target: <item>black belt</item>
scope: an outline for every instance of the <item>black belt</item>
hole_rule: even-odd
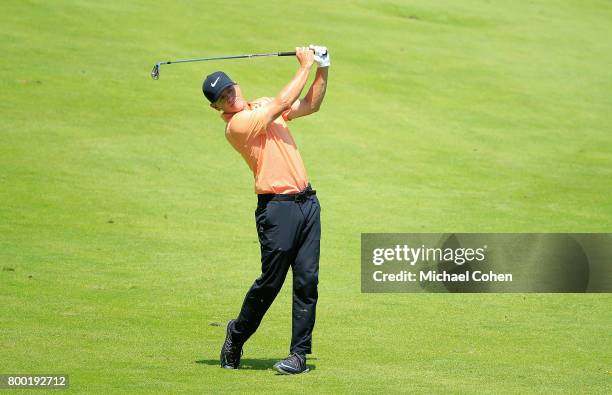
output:
[[[288,201],[305,202],[309,196],[316,195],[316,190],[313,190],[309,183],[309,185],[305,189],[298,193],[294,194],[258,194],[258,203],[264,203],[270,201]]]

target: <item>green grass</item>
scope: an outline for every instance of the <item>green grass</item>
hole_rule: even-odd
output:
[[[274,2],[209,4],[183,1],[57,1],[4,1],[0,7],[0,113],[0,373],[70,373],[72,393],[155,393],[308,392],[609,393],[612,385],[611,294],[521,295],[360,294],[359,256],[360,232],[611,232],[612,209],[612,51],[612,4],[607,1],[444,1]],[[276,377],[268,367],[288,352],[290,329],[290,281],[245,349],[244,370],[226,371],[217,367],[218,350],[224,338],[224,322],[236,315],[248,287],[259,271],[252,179],[247,167],[226,141],[218,114],[208,108],[199,89],[203,75],[221,68],[240,82],[247,98],[275,94],[293,74],[297,64],[291,57],[163,66],[159,82],[147,75],[156,60],[287,50],[313,42],[329,46],[332,60],[328,93],[321,112],[290,125],[321,203],[323,228],[318,317],[314,335],[312,373],[299,377]]]

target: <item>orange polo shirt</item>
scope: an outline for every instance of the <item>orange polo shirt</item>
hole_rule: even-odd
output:
[[[268,97],[264,97],[248,103],[244,110],[234,114],[223,116],[227,123],[225,131],[226,137],[233,147],[241,154],[253,173],[255,180],[255,193],[260,194],[287,194],[301,192],[308,184],[308,177],[301,156],[285,121],[284,114],[266,126],[263,106],[274,99]]]

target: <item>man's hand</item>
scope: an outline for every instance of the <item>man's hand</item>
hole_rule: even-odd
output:
[[[313,50],[312,50],[308,47],[296,47],[296,56],[299,62],[301,67],[308,69],[313,65],[314,61],[314,55]]]
[[[314,61],[318,62],[318,67],[329,67],[330,65],[330,58],[328,49],[324,46],[320,46],[310,45],[309,47],[313,52],[314,50]]]

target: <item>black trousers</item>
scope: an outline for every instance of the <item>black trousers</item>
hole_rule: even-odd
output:
[[[293,271],[293,292],[291,353],[306,354],[311,353],[312,334],[314,325],[318,293],[317,289],[319,264],[321,227],[320,222],[320,207],[316,195],[305,197],[303,201],[281,201],[265,199],[260,194],[255,216],[261,251],[261,274],[252,285],[245,297],[240,313],[231,329],[232,339],[243,344],[257,329],[263,317],[283,285],[289,266]]]

